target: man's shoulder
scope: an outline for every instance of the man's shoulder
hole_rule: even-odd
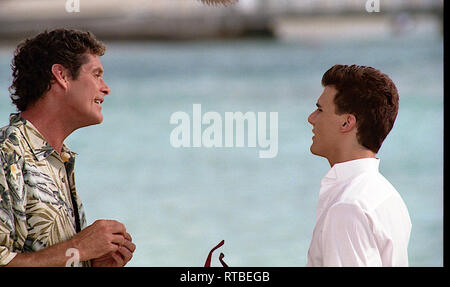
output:
[[[384,176],[380,173],[364,173],[354,178],[347,186],[340,199],[340,202],[357,205],[358,206],[367,212],[369,212],[375,209],[387,199],[397,194],[396,190]]]
[[[22,135],[19,127],[18,127],[14,125],[8,125],[1,128],[0,129],[0,150],[3,152],[11,152],[12,150],[16,150],[16,151],[20,149],[20,139]]]

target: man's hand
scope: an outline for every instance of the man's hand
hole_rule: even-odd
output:
[[[110,220],[97,220],[91,225],[85,228],[71,239],[67,241],[59,243],[36,252],[23,253],[19,253],[5,266],[35,266],[39,267],[58,266],[65,266],[68,259],[66,252],[72,248],[76,248],[79,253],[79,260],[82,261],[92,260],[93,266],[123,266],[131,259],[136,246],[132,241],[131,236],[127,233],[124,225],[118,221]]]
[[[132,239],[129,233],[125,233],[125,240],[123,245],[119,247],[117,251],[108,253],[103,256],[96,258],[92,260],[92,267],[122,267],[126,265],[131,259],[134,251],[136,247],[134,243],[132,243]]]
[[[127,233],[124,225],[118,221],[112,220],[97,220],[91,225],[85,228],[72,239],[74,246],[80,251],[80,260],[83,261],[100,258],[104,261],[107,258],[112,257],[115,261],[127,263],[131,258],[135,248],[135,246],[131,241],[131,236]]]

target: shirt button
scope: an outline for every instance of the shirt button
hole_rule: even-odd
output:
[[[61,158],[63,161],[64,162],[68,162],[70,158],[70,155],[66,152],[62,152],[61,154]]]

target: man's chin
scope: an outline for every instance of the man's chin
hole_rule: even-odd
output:
[[[319,156],[323,156],[321,157],[325,156],[319,152],[315,146],[314,148],[314,143],[312,146],[311,144],[310,151],[313,155]]]
[[[101,124],[103,121],[103,116],[101,113],[94,118],[96,119],[93,119],[93,121],[92,125]]]
[[[101,116],[95,124],[101,124],[103,121],[103,116]]]
[[[101,124],[103,121],[103,116],[94,118],[90,119],[92,120],[86,121],[82,124],[78,128],[88,127],[89,126]]]
[[[92,125],[97,125],[102,123],[103,121],[103,116],[98,116],[100,117],[97,117],[91,120],[88,124],[89,126]]]

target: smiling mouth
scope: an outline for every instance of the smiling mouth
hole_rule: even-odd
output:
[[[95,101],[94,99],[94,103],[101,105],[103,101],[99,99],[96,99]]]

